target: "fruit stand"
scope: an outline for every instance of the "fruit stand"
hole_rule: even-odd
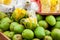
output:
[[[12,0],[6,1],[8,0],[3,0],[1,1],[0,2],[0,40],[60,40],[60,1],[58,0]]]

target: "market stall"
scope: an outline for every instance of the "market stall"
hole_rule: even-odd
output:
[[[60,1],[58,0],[1,0],[0,3],[0,40],[60,40]]]

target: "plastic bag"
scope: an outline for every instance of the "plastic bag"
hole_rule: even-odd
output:
[[[6,0],[1,1],[4,3],[0,4],[0,11],[5,12],[9,13],[7,12],[14,12],[12,14],[12,18],[16,21],[18,21],[22,18],[27,14],[28,16],[28,18],[24,19],[32,25],[28,27],[33,27],[32,24],[32,23],[36,25],[37,23],[36,13],[39,9],[39,7],[36,1],[37,0],[11,0],[10,2]],[[25,13],[22,11],[25,10]],[[34,27],[36,27],[35,25]]]
[[[12,11],[16,8],[20,8],[24,9],[37,11],[38,9],[38,5],[35,0],[12,0],[6,1],[8,0],[2,0],[2,3],[0,0],[0,11],[5,12],[14,12]]]
[[[14,8],[14,5],[16,5],[16,0],[12,0],[6,1],[8,0],[2,0],[0,3],[0,11],[5,12],[12,12]]]
[[[32,11],[27,11],[28,17],[29,18],[24,19],[26,18],[21,19],[20,22],[22,25],[23,23],[25,27],[33,30],[37,27],[37,19],[35,13],[35,11],[31,10]]]
[[[36,18],[36,13],[38,9],[39,8],[37,2],[35,0],[26,0],[24,1],[24,0],[17,0],[19,2],[14,6],[15,7],[15,10],[13,12],[12,16],[17,22],[19,19],[23,18],[25,15],[28,15],[28,19],[30,19],[32,21],[37,24],[37,18]],[[25,13],[24,12],[23,13],[21,13],[22,12],[22,9],[26,11]],[[22,14],[24,14],[22,15]],[[18,9],[17,9],[18,8]],[[21,9],[21,10],[20,9]],[[36,21],[35,21],[36,20]]]

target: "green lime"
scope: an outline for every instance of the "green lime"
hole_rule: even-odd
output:
[[[45,33],[46,35],[50,35],[51,32],[49,30],[45,30]]]
[[[39,14],[35,15],[37,16],[37,20],[39,21],[43,19],[43,17]]]
[[[48,23],[49,24],[52,26],[54,26],[56,24],[56,20],[54,16],[52,15],[50,15],[46,17],[46,20]]]
[[[53,29],[51,33],[51,35],[53,39],[54,40],[60,40],[60,29]]]
[[[45,32],[43,27],[37,27],[34,32],[36,37],[39,38],[43,38],[45,36]]]
[[[3,30],[8,30],[11,22],[13,22],[7,17],[6,17],[2,19],[0,24],[0,28]]]
[[[53,40],[51,36],[45,36],[43,40]]]
[[[45,28],[45,29],[48,28],[48,23],[46,21],[42,20],[40,22],[39,20],[39,25]]]
[[[12,24],[11,22],[10,29],[10,30],[15,32],[16,33],[22,33],[24,29],[24,26],[20,24],[16,23],[18,22],[13,22]]]
[[[14,36],[14,32],[6,31],[5,30],[4,35],[5,35],[10,38],[12,38]]]
[[[28,39],[33,39],[34,38],[34,34],[33,31],[29,29],[25,29],[22,33],[23,38]]]
[[[13,40],[22,40],[22,35],[20,34],[15,34],[12,39]]]

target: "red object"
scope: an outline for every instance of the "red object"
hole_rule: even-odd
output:
[[[42,13],[41,10],[42,12],[42,7],[41,0],[31,0],[32,2],[36,2],[39,8],[37,11],[38,14],[43,15],[60,15],[60,11],[59,11],[56,13]]]
[[[12,40],[10,39],[1,32],[0,33],[0,40]]]
[[[41,4],[40,0],[35,0],[38,5],[39,8],[37,12],[40,13],[41,13]]]
[[[36,2],[39,8],[37,11],[39,13],[41,13],[41,4],[40,0],[31,0],[32,2]]]

